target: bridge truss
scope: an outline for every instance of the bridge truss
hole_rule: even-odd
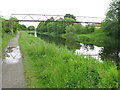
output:
[[[11,17],[14,17],[18,19],[16,20],[7,20],[5,21],[18,22],[57,22],[72,23],[78,23],[93,24],[101,24],[101,23],[104,18],[99,17],[95,17],[83,16],[76,16],[76,21],[56,21],[57,19],[64,18],[64,15],[55,15],[41,14],[11,14]],[[47,20],[51,18],[51,17],[52,17],[56,20],[53,21]]]

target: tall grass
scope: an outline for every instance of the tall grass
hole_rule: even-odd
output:
[[[2,47],[2,51],[4,51],[5,48],[8,44],[11,39],[16,36],[16,33],[13,34],[15,35],[11,35],[5,32],[3,32],[2,35],[2,45],[1,43]]]
[[[114,63],[110,62],[105,62],[101,63],[98,61],[92,58],[85,58],[82,56],[75,55],[72,51],[67,50],[66,48],[60,47],[59,48],[54,44],[47,43],[42,40],[39,38],[37,38],[24,32],[21,32],[21,36],[19,40],[19,44],[20,44],[24,60],[25,74],[27,85],[28,88],[118,88],[118,73],[117,68]]]

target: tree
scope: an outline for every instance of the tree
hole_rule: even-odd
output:
[[[2,18],[2,32],[10,33],[11,31],[9,27],[8,22],[4,20],[6,19]]]
[[[64,17],[64,19],[67,18],[71,18],[75,20],[76,20],[76,17],[74,15],[70,14],[66,14]]]
[[[11,22],[13,23],[9,22],[8,24],[12,23],[10,24],[12,24],[11,28],[13,29],[10,29],[14,31],[12,32],[16,32],[19,28],[20,25],[19,22]],[[12,17],[8,20],[18,20],[16,19],[18,18]],[[9,26],[9,28],[10,28],[10,27]]]
[[[27,27],[23,24],[19,26],[19,30],[27,30]]]
[[[57,34],[64,34],[65,32],[65,27],[70,25],[74,23],[70,23],[58,22],[40,22],[38,26],[37,27],[37,31],[42,33],[45,32]],[[74,19],[66,17],[67,18],[62,19],[64,18],[57,19],[56,21],[76,21]],[[52,16],[51,18],[46,21],[54,21],[54,19]]]
[[[120,38],[120,1],[118,0],[114,0],[110,3],[108,12],[106,13],[106,17],[102,23],[102,28],[106,31],[108,36],[111,36],[116,38]]]
[[[80,34],[82,29],[83,29],[83,26],[81,24],[75,23],[72,25],[72,24],[68,26],[66,26],[66,33],[73,33]]]
[[[35,27],[31,25],[32,26],[28,26],[28,30],[30,31],[35,30]]]

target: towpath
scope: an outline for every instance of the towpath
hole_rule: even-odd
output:
[[[20,36],[20,32],[18,32],[17,36],[15,38],[11,39],[6,49],[5,50],[4,57],[3,55],[2,70],[2,88],[25,88],[24,72],[23,62],[22,59],[23,61],[22,56],[20,50],[19,43],[18,45],[18,40]]]

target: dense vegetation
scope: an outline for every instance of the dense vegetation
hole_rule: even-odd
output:
[[[89,34],[95,31],[95,25],[91,24],[93,25],[87,24],[89,25],[84,26],[78,23],[70,23],[56,22],[58,23],[50,22],[43,22],[39,23],[39,24],[37,28],[37,31],[40,33],[48,34],[53,35],[58,35],[65,34],[69,36],[73,34],[81,35],[82,34]],[[106,14],[106,17],[102,23],[101,27],[103,31],[103,32],[106,36],[116,38],[116,39],[120,38],[119,35],[120,37],[120,15],[119,17],[120,9],[120,2],[117,0],[113,0],[110,4],[109,9]],[[65,18],[61,18],[56,20],[52,17],[46,21],[76,21],[76,17],[74,15],[70,14],[67,14],[63,17]],[[94,38],[96,38],[95,36]],[[100,37],[99,39],[101,39]]]
[[[10,40],[11,39],[15,36],[18,29],[19,23],[17,22],[12,22],[12,25],[11,22],[5,21],[5,19],[4,18],[0,18],[2,23],[1,24],[1,35],[2,39],[1,37],[2,40],[0,45],[2,46],[1,53],[7,45]],[[12,17],[8,20],[16,20],[16,18]]]
[[[27,83],[27,87],[32,88],[117,88],[118,86],[118,76],[117,67],[111,62],[110,61],[101,63],[98,61],[92,58],[85,58],[82,56],[75,55],[72,51],[67,50],[66,48],[62,48],[58,47],[54,44],[47,43],[38,38],[35,37],[24,32],[23,33],[22,31],[21,36],[19,41],[24,58],[25,74]]]
[[[15,22],[7,21],[3,18],[0,17],[0,32],[3,32],[1,33],[0,34],[0,36],[3,38],[0,38],[1,43],[0,41],[1,49],[0,48],[1,52],[3,49],[4,51],[4,49],[7,45],[10,40],[11,39],[16,36],[17,31],[20,30],[25,30],[23,31],[28,30],[35,30],[35,27],[33,26],[28,26],[28,28],[23,24],[18,23],[20,22]],[[13,17],[12,17],[8,20],[17,20],[17,18]],[[31,27],[33,28],[30,28]]]
[[[106,13],[106,17],[102,24],[102,28],[106,31],[108,36],[113,36],[111,37],[119,38],[120,40],[120,1],[118,0],[113,0],[110,4],[110,6],[108,12]]]
[[[28,30],[31,31],[35,30],[35,27],[31,25],[32,26],[28,26]]]
[[[55,35],[65,34],[68,33],[66,34],[73,33],[80,34],[85,33],[89,33],[94,32],[95,25],[94,27],[94,25],[86,25],[85,27],[78,23],[71,23],[57,22],[56,23],[52,22],[43,22],[39,23],[39,24],[37,28],[37,31],[41,33],[45,33]],[[64,18],[57,19],[56,21],[76,21],[75,16],[70,14],[66,14],[64,17]],[[51,17],[51,18],[46,21],[55,21],[53,17]]]
[[[19,30],[21,31],[25,30],[24,31],[28,30],[26,26],[23,24],[21,25],[19,25]]]
[[[64,47],[58,47],[54,44],[47,43],[38,38],[32,36],[24,32],[21,32],[21,36],[19,42],[23,54],[24,60],[25,71],[25,75],[27,83],[27,87],[34,88],[87,88],[118,88],[118,72],[117,67],[113,62],[109,61],[104,61],[101,63],[98,61],[92,58],[84,58],[84,56],[80,55],[79,56],[74,54],[73,52],[68,50]],[[120,21],[120,18],[118,13],[120,13],[120,9],[119,5],[120,3],[115,0],[110,4],[110,7],[106,15],[105,19],[102,23],[102,28],[96,28],[95,25],[88,25],[84,26],[80,24],[76,23],[50,22],[41,22],[36,29],[39,33],[40,33],[63,36],[61,37],[68,39],[72,39],[76,41],[79,41],[90,42],[98,44],[103,43],[103,41],[107,42],[112,40],[113,41],[117,41],[111,37],[120,38],[120,23],[117,21]],[[2,47],[5,48],[11,38],[13,38],[16,34],[17,30],[28,30],[30,31],[35,30],[35,26],[29,26],[27,27],[24,25],[19,24],[19,22],[12,22],[12,28],[10,22],[5,21],[5,19],[1,17],[2,23],[2,25],[0,25],[0,30],[2,27]],[[76,21],[76,17],[74,15],[70,14],[66,14],[64,17],[56,20],[52,17],[47,21]],[[16,20],[17,18],[12,17],[10,20]]]

